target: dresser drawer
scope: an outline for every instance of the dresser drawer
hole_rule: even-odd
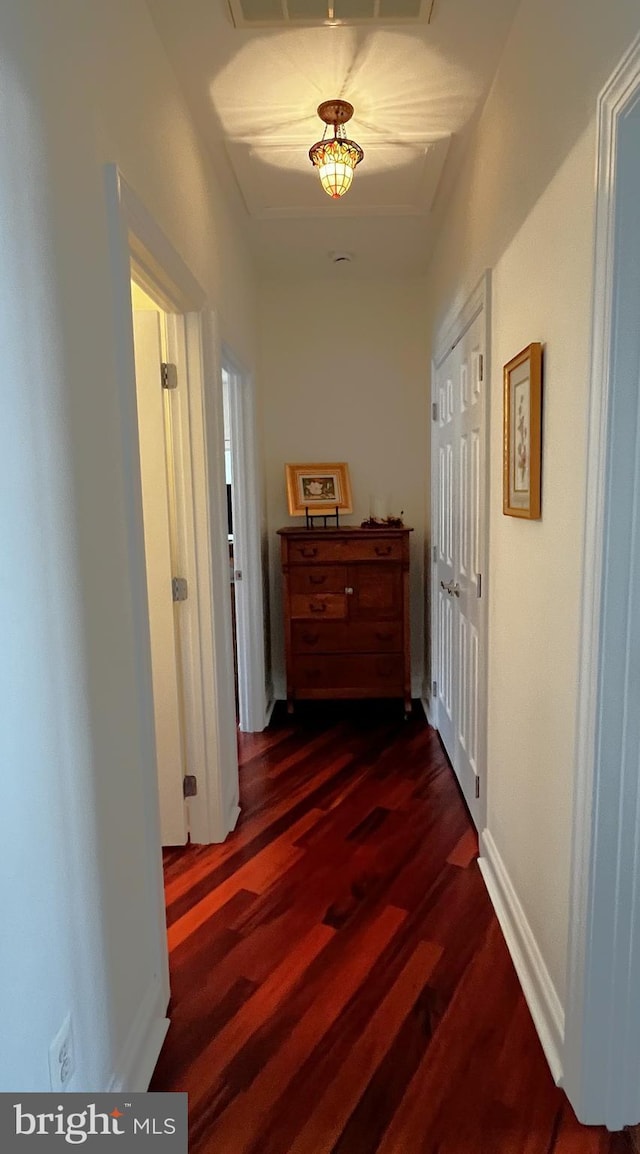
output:
[[[292,620],[306,619],[311,620],[318,620],[345,619],[347,615],[347,597],[344,593],[312,594],[297,593],[290,596]]]
[[[350,543],[350,559],[356,561],[402,561],[403,553],[402,541],[398,539],[378,539],[374,538],[370,540],[364,539],[356,539]]]
[[[359,655],[341,655],[295,656],[293,663],[293,682],[297,693],[304,690],[319,692],[335,690],[352,690],[357,697],[357,691],[367,691],[369,695],[403,694],[403,654],[382,654]]]
[[[289,581],[292,594],[301,593],[310,594],[325,593],[343,593],[348,584],[347,577],[347,570],[345,566],[306,565],[292,568]]]
[[[336,562],[347,564],[353,561],[401,561],[403,556],[403,544],[400,538],[378,537],[373,529],[371,538],[365,537],[320,540],[316,538],[311,541],[289,540],[288,545],[288,561],[291,566],[313,563],[318,564]]]
[[[312,622],[299,622],[292,623],[292,642],[293,652],[300,655],[319,653],[370,653],[403,652],[403,621],[376,624],[372,623]]]

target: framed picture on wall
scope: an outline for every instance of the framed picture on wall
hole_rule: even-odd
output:
[[[503,511],[505,515],[529,519],[541,519],[541,428],[542,406],[542,344],[536,341],[525,348],[504,366],[504,435],[503,458]]]
[[[290,516],[304,516],[307,510],[312,514],[334,513],[337,507],[340,512],[352,513],[352,499],[348,465],[344,463],[313,463],[311,464],[286,464],[285,469],[289,512]]]

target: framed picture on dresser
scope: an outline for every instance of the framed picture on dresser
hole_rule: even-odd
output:
[[[348,464],[341,463],[285,464],[285,470],[289,516],[303,516],[308,512],[314,514],[334,513],[336,509],[344,513],[352,513],[352,498]]]

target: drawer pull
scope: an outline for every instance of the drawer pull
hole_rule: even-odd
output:
[[[375,548],[375,552],[377,556],[388,556],[391,552],[391,545],[382,546],[378,544]]]
[[[375,634],[377,640],[381,641],[387,641],[392,640],[393,634],[387,631],[381,631],[377,630]]]
[[[353,587],[345,587],[345,591],[344,589],[346,595],[353,595],[354,591]]]
[[[318,605],[310,603],[309,607],[311,612],[318,614],[325,613],[327,608],[326,603]]]
[[[316,547],[311,548],[303,547],[298,550],[303,558],[312,558],[316,557],[318,551]]]
[[[305,632],[302,636],[302,640],[305,644],[310,645],[316,645],[319,640],[319,634],[315,633]]]
[[[317,585],[321,585],[325,583],[327,579],[326,575],[309,574],[309,580],[310,584]]]

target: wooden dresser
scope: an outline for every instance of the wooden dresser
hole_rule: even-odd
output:
[[[288,709],[292,713],[295,700],[310,699],[398,697],[403,700],[406,713],[411,709],[409,601],[409,529],[324,528],[320,529],[281,528]]]

